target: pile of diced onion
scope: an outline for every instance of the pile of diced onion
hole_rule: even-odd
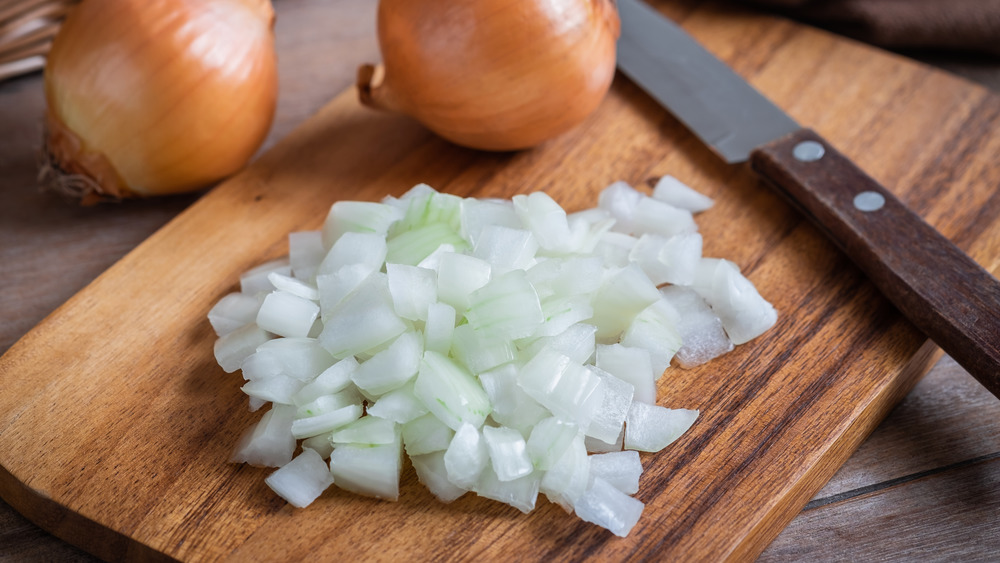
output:
[[[463,198],[418,185],[399,198],[389,197],[380,202],[340,201],[333,205],[321,230],[290,233],[288,257],[247,271],[240,279],[240,291],[224,296],[208,313],[216,333],[215,356],[225,372],[242,371],[251,410],[271,405],[238,445],[232,461],[279,468],[265,479],[273,491],[298,508],[307,506],[332,484],[363,495],[396,501],[406,454],[422,484],[440,501],[451,502],[468,492],[511,505],[526,513],[534,509],[539,493],[580,518],[625,537],[637,522],[644,507],[638,499],[642,452],[660,452],[691,427],[699,411],[656,405],[657,381],[669,370],[697,366],[758,336],[774,324],[777,313],[731,261],[702,257],[702,239],[692,215],[713,205],[711,199],[666,175],[648,195],[620,181],[602,190],[597,207],[569,214],[544,191],[515,196],[510,200]]]

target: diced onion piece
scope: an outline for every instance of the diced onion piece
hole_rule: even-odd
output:
[[[390,195],[385,196],[382,200],[382,203],[398,208],[403,213],[405,213],[414,199],[425,196],[438,191],[425,183],[417,183],[397,198]]]
[[[457,314],[454,308],[444,303],[437,302],[430,305],[427,311],[427,317],[424,327],[425,350],[430,350],[445,355],[451,350]]]
[[[604,234],[610,231],[616,221],[606,211],[598,209],[590,209],[568,215],[568,222],[573,238],[572,254],[588,254],[592,253],[601,240]]]
[[[424,415],[429,412],[420,400],[414,395],[414,386],[413,381],[399,388],[382,395],[372,404],[367,409],[367,414],[387,419],[402,424]]]
[[[523,356],[528,359],[533,357],[546,348],[566,356],[578,363],[587,363],[595,352],[597,327],[588,323],[576,323],[557,335],[537,339],[525,348]]]
[[[268,279],[275,288],[279,290],[314,302],[319,301],[319,293],[316,287],[293,277],[276,272],[272,272],[268,274]]]
[[[526,476],[534,470],[531,460],[528,456],[526,442],[520,432],[511,428],[484,426],[482,431],[492,465],[493,470],[500,481],[511,481]]]
[[[314,379],[299,390],[293,398],[294,403],[299,406],[314,401],[324,395],[330,395],[341,391],[352,384],[351,376],[358,367],[358,363],[354,357],[350,356],[337,362],[318,375]]]
[[[669,274],[669,267],[660,260],[660,254],[669,238],[658,234],[643,234],[636,242],[628,254],[628,260],[637,264],[655,285],[659,286],[668,282]]]
[[[514,209],[524,226],[531,231],[541,250],[551,253],[568,253],[574,250],[576,240],[568,222],[566,211],[547,194],[543,192],[534,192],[530,194],[515,195],[512,199]]]
[[[776,323],[777,314],[773,306],[762,298],[752,283],[740,273],[739,268],[733,263],[724,259],[703,258],[700,262],[696,279],[692,287],[705,299],[722,321],[723,326],[733,343],[737,345],[742,344],[760,335]]]
[[[257,466],[281,467],[292,459],[296,446],[296,441],[291,432],[291,426],[294,420],[295,408],[287,405],[276,405],[262,415],[259,421],[245,432],[231,459],[234,462],[243,462]]]
[[[444,355],[431,351],[425,351],[414,386],[414,393],[435,416],[455,431],[464,423],[469,423],[480,428],[491,411],[489,399],[482,387],[472,374]]]
[[[605,390],[598,375],[566,356],[548,349],[544,349],[522,367],[517,377],[517,383],[526,393],[548,409],[554,414],[577,424],[582,428],[588,427],[603,402]]]
[[[734,345],[724,330],[722,322],[700,295],[692,289],[678,286],[661,288],[661,293],[678,313],[677,329],[683,343],[677,350],[675,357],[680,367],[687,369],[703,364],[734,349]]]
[[[263,297],[262,295],[253,295],[240,292],[233,292],[220,299],[208,313],[208,318],[217,336],[223,336],[235,330],[255,322]]]
[[[654,199],[644,195],[636,208],[632,220],[633,232],[638,235],[649,233],[654,233],[670,237],[680,234],[697,232],[697,226],[691,212]]]
[[[377,347],[391,340],[404,332],[408,327],[394,311],[385,274],[375,273],[370,276],[357,290],[349,295],[332,310],[318,337],[321,344],[336,358],[341,358],[362,353]]]
[[[541,476],[538,472],[533,472],[525,476],[509,481],[501,481],[491,467],[487,465],[472,490],[479,496],[506,503],[518,509],[523,513],[529,513],[535,508]]]
[[[479,430],[470,424],[464,423],[455,433],[443,456],[447,478],[455,486],[467,490],[472,489],[490,460],[488,450],[484,439]]]
[[[373,271],[370,267],[360,264],[352,264],[342,267],[333,273],[317,275],[316,282],[321,312],[321,321],[326,322],[344,299],[358,288],[372,276]]]
[[[381,203],[358,201],[338,201],[332,205],[324,224],[322,231],[322,239],[325,246],[330,249],[341,237],[346,232],[372,233],[385,236],[391,225],[403,217],[403,211],[396,207]]]
[[[582,436],[578,434],[570,443],[559,458],[544,472],[540,485],[540,490],[551,501],[557,503],[569,513],[573,513],[573,507],[578,499],[587,489],[590,478],[590,459]]]
[[[577,499],[575,509],[577,516],[584,520],[605,528],[620,537],[626,537],[638,521],[641,516],[644,506],[642,502],[627,495],[603,479],[595,478],[586,492]]]
[[[558,297],[556,298],[584,295],[590,295],[600,287],[604,267],[601,259],[593,256],[572,256],[563,258],[546,258],[541,260],[526,271],[528,281],[533,285],[540,298]]]
[[[363,397],[353,386],[349,386],[338,392],[321,396],[311,402],[296,406],[296,418],[302,418],[311,417],[332,412],[349,406],[362,404]]]
[[[514,339],[530,336],[544,320],[538,297],[523,270],[512,270],[493,279],[470,295],[470,305],[465,315],[469,324],[473,329],[492,336]]]
[[[276,338],[261,344],[253,355],[246,360],[243,369],[244,376],[250,379],[280,374],[286,375],[304,382],[313,380],[323,371],[335,364],[335,359],[312,338]],[[275,371],[271,373],[260,373],[254,375],[252,366],[248,365],[252,361],[262,361]]]
[[[267,379],[278,376],[289,378],[291,377],[283,373],[284,370],[279,357],[273,354],[261,353],[257,351],[245,358],[240,367],[244,379],[250,381]]]
[[[447,243],[442,243],[426,257],[418,262],[416,266],[437,272],[439,270],[441,257],[447,254],[452,254],[460,251],[455,245]]]
[[[443,245],[451,245],[455,250],[467,248],[467,244],[453,228],[443,223],[431,223],[415,229],[402,232],[388,241],[388,252],[386,258],[386,262],[413,265],[419,265],[427,267],[420,263]]]
[[[540,421],[551,416],[551,412],[536,401],[523,390],[516,382],[518,368],[513,364],[506,364],[493,370],[479,374],[479,380],[488,396],[493,409],[491,416],[497,423],[514,428],[524,434],[530,434],[532,428]]]
[[[301,444],[303,449],[309,449],[313,450],[324,459],[328,459],[333,449],[333,445],[329,439],[331,433],[325,433],[302,440]]]
[[[462,201],[460,214],[461,220],[461,232],[464,239],[474,246],[479,242],[480,233],[488,226],[496,226],[514,229],[523,229],[520,219],[515,211],[511,200],[466,198]]]
[[[580,429],[574,424],[565,422],[556,417],[550,417],[535,424],[527,441],[527,452],[533,466],[540,470],[549,470],[562,457],[565,452],[580,435]]]
[[[264,330],[284,337],[307,337],[320,312],[319,305],[312,301],[284,291],[276,290],[265,297],[257,316],[257,325]]]
[[[445,253],[440,256],[437,273],[437,295],[439,300],[454,307],[456,311],[463,312],[470,307],[470,295],[488,283],[491,277],[491,267],[490,263],[475,257],[456,253]]]
[[[512,341],[505,338],[487,335],[473,329],[471,325],[466,324],[454,328],[451,347],[452,355],[474,374],[479,374],[514,360],[517,356],[515,347]]]
[[[626,233],[615,232],[611,231],[603,234],[598,241],[594,250],[594,255],[602,260],[603,264],[608,267],[621,268],[629,264],[631,252],[638,241],[638,238]]]
[[[412,320],[427,320],[428,309],[438,301],[437,276],[434,271],[416,266],[390,263],[386,265],[387,282],[395,311],[401,318]]]
[[[461,228],[461,206],[462,198],[454,195],[439,192],[427,185],[427,189],[411,189],[407,196],[400,202],[406,204],[405,212],[403,218],[392,226],[388,236],[391,238],[402,232],[412,231],[431,224],[444,225],[457,233]]]
[[[305,449],[299,455],[267,477],[264,481],[272,490],[292,505],[300,508],[308,506],[327,488],[333,483],[333,476],[324,460],[315,450]]]
[[[532,233],[527,230],[497,225],[487,225],[482,228],[473,248],[473,255],[489,264],[495,270],[500,273],[516,269],[525,270],[533,265],[539,246]]]
[[[640,457],[638,451],[622,451],[597,454],[590,456],[590,471],[592,476],[603,479],[624,493],[631,495],[637,494],[639,487],[639,481],[642,471]]]
[[[668,238],[659,255],[659,260],[667,266],[666,275],[666,282],[673,284],[688,285],[694,282],[697,269],[697,265],[702,256],[703,238],[700,233],[681,233]]]
[[[411,456],[446,450],[451,442],[455,431],[432,414],[425,414],[402,425],[402,436],[406,452]]]
[[[287,404],[291,403],[294,396],[304,385],[303,381],[281,374],[271,377],[251,380],[241,387],[242,391],[250,397],[261,401]]]
[[[330,433],[328,440],[335,445],[348,443],[352,444],[373,446],[393,443],[399,431],[395,422],[375,416],[369,415],[360,418]]]
[[[613,376],[630,384],[634,390],[633,400],[652,404],[656,403],[656,379],[659,374],[654,374],[649,351],[643,348],[625,346],[620,344],[598,345],[596,353],[596,367],[609,373]]]
[[[249,397],[248,404],[249,409],[251,412],[255,412],[262,407],[266,405],[268,401],[259,398]]]
[[[407,331],[400,335],[386,348],[376,353],[361,364],[351,377],[356,386],[371,396],[378,396],[401,386],[407,382],[416,375],[423,352],[423,342],[419,334],[413,331]]]
[[[612,442],[608,442],[589,436],[585,436],[585,447],[588,452],[597,453],[602,453],[622,451],[624,447],[624,441],[625,429],[623,428],[618,437]]]
[[[685,209],[694,213],[702,212],[711,208],[714,202],[711,198],[691,188],[673,176],[665,175],[658,180],[653,190],[652,197],[678,208]]]
[[[607,211],[615,220],[615,225],[611,228],[616,232],[628,234],[633,232],[633,220],[636,210],[644,195],[625,182],[619,181],[613,183],[602,190],[599,196],[598,203],[599,208]]]
[[[331,309],[335,307],[374,273],[380,271],[386,257],[387,247],[385,239],[378,235],[370,233],[358,233],[350,232],[344,234],[334,245],[318,267],[316,275],[316,283],[324,320],[328,317]]]
[[[268,275],[272,272],[276,272],[287,275],[291,275],[291,266],[288,258],[284,257],[266,262],[255,267],[241,275],[240,280],[240,288],[241,292],[249,295],[254,295],[258,293],[273,291],[275,288],[268,279]]]
[[[698,233],[683,233],[668,237],[657,234],[643,234],[629,252],[629,259],[640,266],[654,284],[659,285],[668,283],[672,284],[689,285],[693,283],[699,261],[702,256],[702,236]]]
[[[597,341],[612,341],[617,339],[637,314],[660,298],[657,288],[637,265],[631,264],[609,275],[593,298],[594,315],[592,322],[597,328]]]
[[[624,445],[625,449],[650,452],[658,452],[673,442],[691,427],[697,418],[700,411],[685,409],[671,409],[656,405],[651,405],[639,402],[633,402],[629,410],[626,425]]]
[[[419,481],[439,500],[444,503],[452,502],[466,493],[468,489],[457,486],[450,481],[446,470],[444,458],[445,452],[438,451],[416,456],[409,456]]]
[[[258,346],[271,339],[272,335],[255,324],[248,324],[217,339],[214,346],[214,354],[217,362],[225,372],[232,373],[239,369],[246,358],[255,353]]]
[[[553,297],[542,301],[541,305],[543,317],[543,323],[537,327],[533,336],[551,336],[560,334],[573,325],[591,319],[594,312],[590,302],[590,295],[570,295],[562,297]]]
[[[347,424],[361,417],[363,410],[361,405],[349,405],[333,411],[294,420],[291,429],[292,435],[297,439],[307,438],[331,431]]]
[[[586,435],[594,437],[606,442],[613,442],[620,433],[633,400],[634,388],[631,384],[592,366],[584,366],[587,370],[598,374],[601,380],[603,391],[603,400],[586,429]]]
[[[317,274],[332,274],[345,267],[357,265],[370,272],[379,271],[386,258],[387,246],[385,238],[379,234],[373,233],[348,232],[343,234],[333,245],[318,267]]]
[[[347,444],[336,446],[330,456],[330,467],[336,485],[343,489],[363,495],[393,501],[398,499],[403,450],[401,434],[397,432],[394,441],[388,444],[374,446]]]
[[[636,315],[621,337],[621,343],[626,346],[646,349],[649,353],[652,371],[655,378],[659,379],[667,368],[676,352],[682,345],[682,338],[676,326],[678,319],[678,312],[662,297]]]

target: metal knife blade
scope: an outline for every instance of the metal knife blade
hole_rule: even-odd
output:
[[[1000,397],[1000,282],[815,132],[800,126],[693,39],[685,31],[640,0],[617,0],[621,24],[617,67],[730,163],[748,160],[752,169],[800,210],[838,245],[902,314],[995,395]]]
[[[618,0],[618,6],[622,32],[618,45],[618,68],[666,108],[729,163],[746,161],[754,148],[801,129],[797,123],[692,38],[682,29],[639,0]]]

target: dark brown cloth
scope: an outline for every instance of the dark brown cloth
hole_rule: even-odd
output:
[[[749,0],[753,4],[769,8],[784,15],[883,47],[896,50],[918,49],[962,50],[1000,56],[1000,0]]]

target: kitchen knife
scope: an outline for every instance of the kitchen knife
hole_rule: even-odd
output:
[[[752,169],[785,197],[831,239],[857,264],[878,289],[915,325],[996,396],[1000,397],[1000,282],[812,130],[803,128],[689,36],[685,31],[640,0],[617,0],[621,24],[618,52],[618,69],[664,106],[729,164],[748,161]]]

